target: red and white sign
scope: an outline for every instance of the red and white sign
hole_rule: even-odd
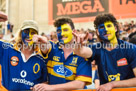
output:
[[[126,58],[123,58],[117,61],[117,66],[121,66],[128,65],[127,60]]]

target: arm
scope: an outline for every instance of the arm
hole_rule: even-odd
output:
[[[136,68],[134,68],[133,71],[135,75],[135,78],[127,79],[128,80],[115,81],[104,84],[100,86],[97,90],[97,91],[101,91],[101,90],[105,91],[109,91],[113,88],[118,87],[116,88],[123,87],[136,87]]]
[[[90,58],[91,57],[93,52],[92,52],[91,48],[83,46],[81,48],[77,48],[73,49],[74,53],[78,55],[79,56],[86,58]]]
[[[75,51],[73,52],[79,56],[86,58],[90,58],[92,56],[92,52],[91,48],[83,46],[85,43],[86,45],[86,43],[88,39],[88,33],[84,36],[77,35],[74,31],[73,34],[76,40],[75,47],[73,51]]]
[[[100,80],[99,79],[95,79],[94,82],[96,90],[100,85]]]
[[[42,84],[38,84],[33,87],[33,91],[55,91],[53,90],[58,91],[64,91],[76,89],[83,89],[85,85],[85,82],[80,81],[76,80],[72,81],[67,83],[54,85]]]
[[[7,20],[7,15],[0,11],[0,22],[3,22]]]
[[[133,78],[126,80],[118,81],[112,82],[114,88],[115,87],[136,87],[136,68],[134,68],[133,71],[135,75],[135,78]]]
[[[41,45],[39,46],[42,53],[42,54],[46,54],[49,50],[51,46],[49,43],[49,42],[46,37],[45,37],[38,35],[34,35],[33,38],[34,43]]]
[[[98,74],[98,70],[97,69],[95,70],[94,81],[95,86],[96,90],[100,85],[100,82]]]

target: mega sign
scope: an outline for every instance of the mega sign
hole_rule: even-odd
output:
[[[108,0],[49,0],[49,19],[50,21],[56,19],[57,17],[64,16],[68,16],[72,18],[77,18],[81,19],[85,17],[88,17],[95,16],[99,13],[104,13],[109,12],[108,7],[109,7],[108,4]]]
[[[75,0],[67,2],[69,1],[65,0],[61,0],[59,0],[64,2],[62,3],[63,2],[56,4],[54,1],[54,3],[53,8],[54,6],[53,11],[54,11],[53,18],[56,18],[57,16],[68,15],[74,18],[76,14],[76,17],[91,16],[96,15],[97,13],[109,11],[108,10],[106,6],[106,2],[104,3],[105,0],[84,0],[78,1],[80,0],[75,1]],[[55,3],[56,5],[55,7]]]
[[[126,15],[128,18],[128,14],[130,17],[130,14],[134,16],[134,15],[136,16],[135,12],[136,12],[134,9],[136,9],[136,0],[48,0],[49,4],[48,3],[49,7],[49,24],[52,24],[53,20],[57,18],[58,17],[63,16],[67,16],[71,17],[74,21],[75,22],[85,22],[94,20],[95,16],[101,13],[109,13],[109,12],[114,14],[116,16],[121,16]]]

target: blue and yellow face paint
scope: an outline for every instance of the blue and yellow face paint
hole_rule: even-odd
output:
[[[73,37],[72,33],[72,29],[71,29],[70,25],[66,24],[64,24],[59,27],[57,27],[57,33],[58,39],[61,44],[65,44],[70,42],[71,41]],[[63,40],[62,38],[67,38]]]
[[[23,43],[29,46],[31,46],[33,43],[32,39],[34,34],[37,34],[36,30],[30,28],[29,30],[29,28],[22,31],[22,39]]]
[[[98,28],[99,36],[102,41],[113,42],[114,39],[116,42],[116,30],[113,23],[110,21],[106,21],[108,22],[104,22],[104,23],[99,25]]]

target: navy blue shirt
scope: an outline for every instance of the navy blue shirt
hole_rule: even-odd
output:
[[[89,47],[92,48],[93,54],[91,58],[91,60],[96,60],[96,64],[98,65],[98,70],[100,82],[100,84],[104,84],[111,81],[116,81],[123,80],[135,77],[133,72],[133,68],[135,68],[136,66],[136,54],[135,56],[136,50],[136,46],[127,42],[120,40],[118,40],[118,44],[117,48],[114,49],[110,51],[106,50],[101,43],[98,43],[92,46]]]

